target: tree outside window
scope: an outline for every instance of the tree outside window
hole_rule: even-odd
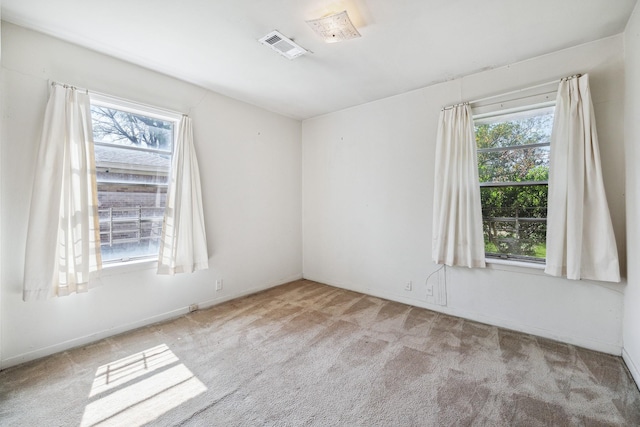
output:
[[[104,262],[119,262],[150,257],[157,257],[162,227],[173,144],[175,121],[130,111],[126,109],[92,102],[91,110],[96,168],[102,258]]]
[[[478,154],[478,165],[481,194],[485,251],[488,257],[509,258],[537,262],[544,262],[546,254],[546,226],[550,141],[553,118],[554,107],[544,107],[516,113],[494,115],[474,120]]]

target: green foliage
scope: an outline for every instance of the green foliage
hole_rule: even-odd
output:
[[[546,244],[541,244],[534,247],[534,256],[538,258],[546,258]]]
[[[498,248],[496,244],[485,240],[485,252],[488,253],[496,253],[498,252]]]
[[[530,146],[549,142],[553,116],[551,112],[546,114],[492,123],[481,123],[476,126],[476,138],[478,146],[478,166],[480,182],[491,183],[505,183],[505,186],[485,186],[481,188],[481,196],[483,212],[483,228],[485,240],[485,251],[492,254],[521,256],[537,258],[544,258],[546,253],[545,241],[546,237],[547,185],[549,166],[549,146]],[[525,183],[529,185],[508,185],[508,183]],[[496,148],[505,148],[501,150],[481,151]],[[540,185],[531,185],[538,181]]]

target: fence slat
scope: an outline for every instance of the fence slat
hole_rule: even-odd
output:
[[[109,215],[105,218],[99,218],[99,223],[107,226],[107,230],[99,232],[101,239],[101,245],[113,246],[114,244],[135,242],[140,243],[145,240],[158,240],[161,236],[155,231],[162,228],[163,216],[153,216],[154,211],[162,209],[155,206],[137,206],[135,207],[111,207],[97,210],[99,214],[104,213]],[[133,223],[133,228],[126,228],[116,229],[113,225]],[[117,214],[123,214],[134,211],[134,216],[126,217],[116,215],[114,218],[114,212]],[[143,209],[148,209],[152,211],[150,216],[143,216]],[[149,236],[144,236],[143,231],[149,231]],[[148,227],[143,227],[143,224],[148,224]]]

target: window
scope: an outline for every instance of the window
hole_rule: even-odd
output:
[[[109,102],[92,96],[91,109],[96,167],[101,249],[103,262],[120,262],[157,256],[159,248],[175,131],[177,119],[156,114],[152,111],[113,101]]]
[[[485,249],[487,258],[498,258],[520,260],[531,262],[544,263],[546,255],[546,226],[550,140],[553,122],[554,105],[546,105],[513,112],[496,112],[474,117],[482,208]]]

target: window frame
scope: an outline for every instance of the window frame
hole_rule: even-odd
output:
[[[556,107],[557,82],[530,89],[492,97],[470,103],[474,123],[479,120],[551,107]],[[514,254],[505,254],[501,255],[485,253],[485,262],[490,263],[501,264],[540,269],[546,265],[546,259],[537,258]],[[548,190],[548,180],[546,181],[506,182],[480,182],[479,188],[502,187],[518,187],[546,185]],[[510,150],[550,146],[550,140],[549,143],[530,144],[510,147],[499,147],[483,149],[477,148],[476,162],[480,161],[478,155],[482,152],[502,152]],[[483,213],[482,217],[483,223],[485,218]]]
[[[112,147],[122,149],[167,155],[169,156],[169,167],[167,174],[170,180],[171,172],[171,165],[175,149],[175,145],[179,129],[178,129],[182,114],[175,112],[103,94],[90,93],[90,106],[103,107],[153,118],[173,123],[171,146],[171,150],[165,150],[143,147],[129,146],[99,141],[93,141],[94,146]],[[150,263],[157,262],[158,252],[150,255],[127,257],[105,261],[102,261],[104,267],[123,266],[123,265],[138,266],[148,265]],[[110,181],[110,183],[120,184],[124,186],[133,184],[129,182]],[[168,187],[170,183],[164,184],[159,184],[146,184],[158,187]],[[96,186],[100,185],[96,175]],[[102,237],[100,240],[100,248],[102,251]],[[96,163],[96,174],[98,169],[98,164]],[[163,215],[166,208],[166,205],[163,210]],[[144,183],[135,185],[146,185]],[[91,119],[93,123],[93,117]]]

